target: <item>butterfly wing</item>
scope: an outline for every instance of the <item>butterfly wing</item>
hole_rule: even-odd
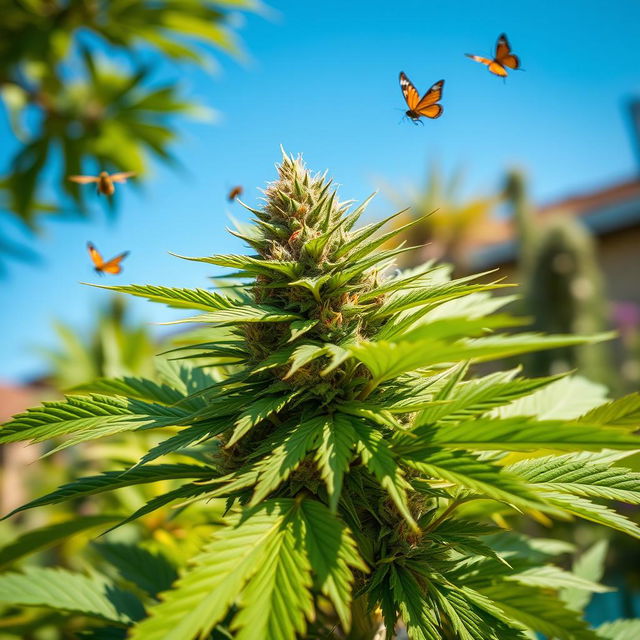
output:
[[[99,178],[95,176],[70,175],[72,176],[68,176],[68,180],[80,184],[84,184],[95,183],[99,182]]]
[[[107,262],[103,264],[102,271],[107,273],[114,274],[118,274],[122,272],[121,262],[125,257],[129,255],[129,251],[125,251]]]
[[[408,78],[403,72],[400,72],[399,77],[401,89],[409,110],[414,111],[420,101],[420,97],[418,91]]]
[[[479,56],[472,54],[466,54],[464,55],[468,57],[475,61],[488,66],[493,62],[492,60],[481,56]]]
[[[120,172],[109,175],[109,179],[113,182],[118,183],[124,183],[127,179],[136,175],[135,172]]]
[[[440,101],[444,84],[444,80],[440,80],[433,85],[423,96],[415,107],[415,111],[421,115],[431,118],[437,118],[442,114],[443,110],[442,106],[436,103]]]
[[[511,53],[511,49],[506,34],[501,34],[498,39],[496,47],[495,63],[496,61],[503,67],[507,67],[513,69],[519,69],[519,61],[518,57]]]
[[[501,77],[505,77],[508,75],[506,69],[497,61],[491,61],[488,67],[489,71],[494,74]]]
[[[91,242],[87,242],[87,248],[92,261],[94,264],[95,268],[100,270],[103,268],[104,264],[102,256]]]

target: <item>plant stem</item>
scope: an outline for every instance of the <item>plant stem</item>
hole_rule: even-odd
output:
[[[454,499],[438,518],[437,518],[425,529],[424,533],[428,533],[432,531],[438,527],[454,510],[464,502],[464,500],[458,499]]]

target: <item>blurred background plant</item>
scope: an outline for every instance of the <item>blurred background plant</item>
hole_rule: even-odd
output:
[[[499,201],[499,196],[492,194],[464,197],[462,193],[464,184],[464,173],[460,168],[447,177],[439,163],[433,163],[427,172],[424,185],[419,188],[394,188],[388,185],[383,186],[383,192],[400,213],[395,220],[394,227],[398,228],[423,217],[420,223],[412,225],[399,236],[408,246],[421,247],[416,251],[400,256],[397,262],[402,266],[411,266],[434,259],[450,262],[459,269],[464,269],[468,262],[466,258],[469,243],[477,240],[491,223],[493,213]]]
[[[172,164],[170,145],[177,137],[176,116],[209,116],[213,113],[192,102],[167,70],[167,63],[195,64],[212,70],[214,50],[238,57],[242,51],[238,43],[231,18],[237,10],[258,10],[258,0],[209,1],[197,0],[111,0],[107,3],[96,0],[20,0],[0,3],[0,96],[7,110],[14,137],[10,160],[0,183],[2,213],[35,231],[42,215],[89,215],[83,189],[65,178],[71,174],[126,170],[145,178],[151,156]],[[33,252],[8,240],[0,243],[0,262],[9,258],[29,258]]]
[[[152,337],[148,324],[132,321],[126,300],[121,296],[114,295],[106,300],[105,305],[97,310],[90,336],[83,337],[77,329],[59,322],[55,324],[60,346],[56,349],[43,350],[43,355],[48,364],[47,382],[55,389],[66,390],[102,377],[127,376],[151,376],[154,369],[153,356],[157,354],[159,347]]]
[[[532,328],[538,331],[583,334],[599,333],[611,327],[610,307],[605,294],[604,276],[598,262],[596,243],[589,231],[578,219],[560,210],[542,222],[536,219],[535,210],[529,199],[525,176],[521,171],[513,170],[506,175],[505,196],[517,231],[518,257],[517,277],[521,286],[522,312],[533,319]],[[530,375],[549,375],[576,369],[593,381],[604,383],[614,391],[620,387],[613,365],[612,350],[610,343],[602,343],[586,350],[579,346],[559,350],[552,355],[539,353],[525,359]]]

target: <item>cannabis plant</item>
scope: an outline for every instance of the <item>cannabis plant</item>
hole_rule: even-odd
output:
[[[507,332],[522,322],[498,310],[512,298],[489,293],[505,285],[449,278],[447,267],[430,264],[403,273],[393,269],[394,259],[411,248],[382,249],[402,228],[383,234],[384,221],[356,227],[367,202],[351,211],[324,177],[310,175],[300,160],[285,156],[252,223],[233,232],[253,249],[254,255],[219,255],[189,259],[232,269],[228,282],[220,291],[130,285],[110,288],[201,313],[185,320],[211,329],[210,338],[175,353],[160,382],[138,378],[101,379],[62,402],[47,403],[14,418],[0,433],[0,442],[62,438],[58,449],[129,430],[166,434],[133,466],[78,479],[24,506],[20,510],[78,499],[136,484],[170,482],[173,486],[122,520],[131,527],[137,519],[173,504],[182,520],[193,509],[210,509],[209,529],[196,554],[172,572],[153,569],[164,564],[138,552],[119,553],[119,576],[96,560],[89,575],[32,569],[0,575],[0,601],[63,610],[95,620],[93,637],[127,637],[137,640],[220,638],[287,640],[295,638],[391,638],[403,626],[413,640],[507,640],[533,637],[534,632],[565,640],[588,640],[606,636],[583,621],[575,593],[601,591],[603,586],[549,563],[567,546],[502,530],[522,514],[543,524],[555,519],[584,518],[640,538],[640,528],[602,502],[640,502],[640,476],[618,465],[640,442],[632,433],[640,424],[640,398],[636,395],[608,403],[601,387],[575,377],[525,379],[518,369],[502,371],[475,364],[586,341],[584,337]],[[215,363],[226,366],[224,377],[206,368]]]

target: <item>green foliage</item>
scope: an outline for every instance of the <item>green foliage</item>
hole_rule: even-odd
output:
[[[0,35],[0,95],[19,146],[0,185],[3,208],[34,229],[42,214],[60,214],[71,208],[86,215],[85,190],[65,178],[71,174],[126,170],[144,174],[150,154],[170,163],[175,163],[169,147],[177,136],[174,123],[176,115],[206,115],[206,110],[186,100],[173,78],[159,79],[154,72],[162,58],[212,67],[211,53],[215,50],[238,56],[241,52],[233,34],[231,12],[253,10],[259,6],[257,0],[216,1],[204,0],[142,0],[111,0],[107,2],[51,0],[26,0],[4,3]],[[46,176],[52,175],[65,194],[56,203],[42,202],[41,194],[45,191]],[[0,248],[5,255],[19,257],[25,252],[5,243]]]
[[[17,416],[0,430],[0,442],[57,438],[56,449],[126,431],[154,439],[133,463],[73,481],[21,507],[21,511],[74,499],[94,499],[135,486],[164,488],[128,511],[119,525],[152,518],[174,503],[176,516],[200,512],[202,533],[176,564],[148,542],[134,546],[109,539],[92,547],[103,580],[133,595],[146,611],[142,619],[129,608],[107,613],[105,601],[94,609],[54,602],[54,589],[29,600],[21,586],[24,573],[6,575],[5,601],[97,616],[126,628],[134,640],[189,640],[196,637],[285,640],[338,637],[376,627],[389,639],[399,618],[412,639],[517,640],[539,633],[564,640],[591,640],[598,637],[577,611],[585,595],[605,590],[587,555],[572,574],[552,564],[554,556],[568,551],[567,544],[499,532],[490,519],[503,524],[522,515],[540,520],[583,518],[640,538],[640,529],[604,501],[639,504],[639,475],[616,463],[639,447],[636,397],[608,403],[602,387],[575,377],[525,378],[518,369],[488,373],[472,365],[514,355],[595,342],[607,337],[505,332],[521,323],[502,312],[489,292],[500,284],[477,285],[470,279],[450,280],[444,268],[429,264],[409,273],[388,276],[397,249],[381,250],[375,228],[355,229],[362,207],[350,213],[322,176],[311,176],[300,160],[285,156],[251,229],[242,231],[256,255],[207,257],[196,260],[229,267],[245,284],[227,294],[152,286],[118,288],[157,301],[204,312],[195,319],[213,328],[208,340],[175,352],[190,365],[161,364],[158,378],[103,378],[75,389],[73,395]],[[197,368],[218,358],[231,360],[224,371]],[[72,584],[90,579],[73,573]]]
[[[125,298],[113,296],[96,314],[94,328],[90,336],[82,337],[74,327],[61,324],[56,325],[59,342],[57,349],[43,350],[50,372],[50,377],[56,388],[65,390],[104,377],[109,378],[126,375],[142,375],[151,376],[154,370],[152,358],[156,350],[147,325],[131,323]]]
[[[396,229],[399,233],[394,240],[406,241],[408,246],[421,246],[421,259],[436,258],[450,261],[459,266],[468,264],[468,243],[486,224],[498,202],[498,198],[485,195],[476,195],[470,198],[461,196],[464,174],[460,169],[445,177],[441,166],[435,162],[429,169],[425,184],[418,189],[413,189],[409,199],[404,188],[401,193],[387,188],[390,198],[395,205],[407,208],[397,220],[397,225],[407,225],[405,229]],[[411,255],[400,259],[401,264],[413,265],[416,261]]]
[[[122,624],[127,624],[142,617],[143,611],[141,603],[132,593],[120,590],[102,577],[77,574],[58,569],[32,567],[24,570],[21,574],[11,572],[0,576],[0,601],[31,606],[41,606],[84,615]]]

